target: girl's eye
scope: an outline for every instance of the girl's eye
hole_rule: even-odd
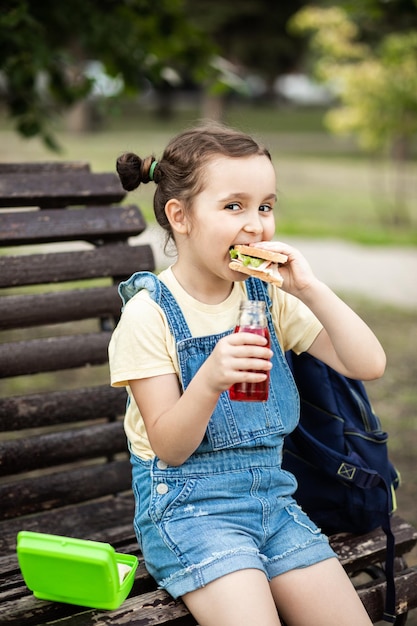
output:
[[[241,207],[240,206],[238,203],[231,203],[227,205],[226,206],[225,208],[232,211],[236,211],[240,210]]]
[[[269,212],[273,211],[273,207],[271,205],[265,204],[264,205],[260,205],[259,210],[261,212]]]

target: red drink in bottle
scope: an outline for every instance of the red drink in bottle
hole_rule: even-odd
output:
[[[270,341],[265,312],[265,302],[248,300],[241,304],[239,322],[234,332],[247,332],[257,334],[266,338],[268,342],[266,347],[270,347]],[[265,401],[268,399],[269,379],[269,372],[263,372],[268,376],[265,380],[258,383],[243,382],[234,384],[229,390],[229,396],[231,400],[238,401]]]

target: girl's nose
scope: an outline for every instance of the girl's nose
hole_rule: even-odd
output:
[[[257,212],[256,216],[251,216],[251,217],[247,222],[243,229],[245,232],[257,234],[261,234],[263,231],[263,226],[260,218]]]

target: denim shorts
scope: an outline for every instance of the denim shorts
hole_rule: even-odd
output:
[[[305,567],[326,559],[336,556],[327,539],[295,502],[292,495],[296,487],[295,477],[280,468],[276,449],[257,454],[257,463],[253,464],[253,451],[228,450],[212,455],[202,455],[201,463],[196,462],[173,468],[158,460],[144,461],[132,454],[133,486],[136,503],[134,524],[137,537],[145,559],[145,565],[160,587],[165,589],[175,598],[202,587],[222,576],[235,571],[249,568],[262,570],[269,579],[293,569]]]

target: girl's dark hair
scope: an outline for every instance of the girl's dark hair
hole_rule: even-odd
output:
[[[251,136],[216,123],[209,123],[184,131],[172,139],[168,144],[160,160],[151,168],[156,159],[153,155],[143,159],[133,153],[125,153],[118,158],[116,166],[123,188],[128,191],[135,189],[142,183],[146,184],[152,180],[157,186],[154,197],[154,212],[157,221],[166,232],[167,242],[172,236],[172,231],[165,214],[165,206],[169,199],[176,198],[182,202],[186,211],[191,211],[193,198],[203,190],[205,181],[204,170],[209,160],[218,155],[230,157],[245,157],[253,155],[264,155],[271,159],[269,151],[264,147],[258,144]]]

